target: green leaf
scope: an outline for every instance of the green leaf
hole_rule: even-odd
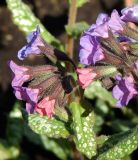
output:
[[[106,159],[115,160],[120,159],[125,157],[126,156],[127,156],[133,152],[133,151],[137,149],[138,145],[138,126],[136,126],[136,127],[128,131],[120,133],[121,134],[117,134],[110,137],[99,150],[98,154],[99,155],[94,158],[97,160],[108,160]]]
[[[74,138],[76,145],[77,149],[85,155],[90,159],[91,158],[95,155],[96,155],[96,150],[97,146],[96,143],[96,139],[95,134],[93,128],[95,120],[94,113],[95,112],[90,112],[86,117],[85,112],[85,111],[80,104],[73,102],[70,105],[70,109],[73,117],[71,118],[73,119],[72,126],[73,132],[74,130],[75,138]]]
[[[68,25],[65,27],[67,32],[69,36],[71,36],[76,39],[80,37],[84,30],[85,32],[86,28],[87,30],[89,26],[86,22],[81,21],[83,22],[78,22],[72,25],[73,26],[68,26]]]
[[[51,151],[52,152],[59,158],[63,160],[65,160],[69,158],[67,157],[71,157],[71,152],[70,147],[68,143],[65,139],[58,139],[48,138],[47,136],[43,135],[36,134],[36,133],[32,131],[29,127],[25,125],[24,127],[25,133],[25,135],[28,139],[30,141],[33,143],[41,146],[47,150]]]
[[[69,145],[65,139],[52,139],[42,135],[41,138],[43,144],[46,149],[52,152],[59,158],[63,160],[68,160],[66,159],[71,158],[71,151]]]
[[[131,48],[134,49],[138,49],[138,43],[136,42],[134,43],[130,43]]]
[[[45,135],[49,137],[58,138],[65,138],[69,137],[70,134],[69,129],[67,125],[68,124],[63,122],[59,120],[58,120],[53,117],[51,118],[46,117],[48,116],[42,116],[38,114],[32,114],[28,115],[28,124],[31,129],[35,132],[41,135]]]
[[[7,139],[9,143],[14,145],[16,145],[14,144],[19,145],[20,141],[21,142],[23,134],[23,123],[22,114],[20,109],[20,105],[17,101],[17,104],[16,102],[12,110],[9,114],[8,120],[7,131]]]
[[[0,160],[7,160],[17,158],[19,155],[19,150],[16,146],[12,146],[8,143],[5,141],[1,139],[0,140]]]
[[[98,98],[104,101],[107,101],[110,105],[114,106],[116,103],[116,101],[113,97],[111,93],[106,90],[106,89],[102,87],[101,83],[98,81],[93,82],[88,88],[86,88],[84,93],[85,97],[89,99],[93,99],[97,97]]]
[[[116,119],[117,120],[113,120],[111,123],[111,127],[114,132],[119,132],[126,131],[134,127],[135,127],[136,123],[135,125],[132,121],[128,120]]]
[[[64,46],[60,46],[61,44],[54,36],[49,33],[41,23],[39,19],[35,17],[35,16],[29,7],[24,3],[20,0],[6,0],[9,10],[12,12],[12,17],[15,24],[26,34],[28,34],[34,30],[35,30],[36,26],[39,25],[40,27],[42,37],[49,43],[51,43],[59,48]]]

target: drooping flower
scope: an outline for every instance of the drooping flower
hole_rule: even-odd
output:
[[[104,25],[104,24],[108,19],[108,18],[107,14],[100,14],[97,19],[96,24],[94,24],[86,31],[85,32],[81,38],[80,41],[80,48],[79,55],[80,63],[83,64],[87,65],[94,64],[99,61],[103,59],[104,57],[102,50],[99,43],[99,34],[101,33],[103,37],[107,36],[107,27],[105,27],[106,29],[105,33],[104,31],[100,32],[100,26],[102,29],[102,25]],[[97,29],[99,26],[99,30]]]
[[[27,56],[31,54],[35,54],[36,55],[41,53],[41,49],[40,51],[39,46],[44,46],[44,42],[40,35],[40,29],[38,25],[36,29],[36,30],[32,32],[28,35],[27,40],[28,44],[18,51],[18,57],[20,60],[24,60]]]
[[[136,84],[135,86],[133,77],[124,77],[124,78],[120,76],[117,76],[116,79],[116,81],[119,83],[113,88],[113,92],[112,90],[114,98],[117,100],[116,106],[119,107],[126,106],[132,98],[138,95],[138,91],[136,89]]]
[[[26,101],[26,110],[29,114],[32,113],[37,112],[41,114],[42,115],[46,115],[50,117],[54,114],[54,110],[56,107],[60,107],[60,105],[64,104],[65,106],[66,102],[65,101],[66,93],[68,94],[70,93],[72,89],[68,91],[67,87],[72,88],[69,81],[65,79],[69,76],[64,76],[64,72],[62,73],[61,69],[59,70],[56,66],[50,65],[34,66],[36,67],[26,66],[20,66],[16,64],[12,61],[9,61],[9,66],[13,72],[14,73],[14,77],[12,83],[12,87],[13,87],[16,98],[20,100]]]
[[[79,68],[76,70],[78,74],[78,81],[80,85],[80,87],[81,85],[83,89],[87,88],[92,82],[93,80],[94,82],[94,78],[98,75],[94,72],[92,72],[92,68],[85,68],[79,69]]]
[[[107,23],[109,19],[108,15],[103,13],[104,14],[99,14],[98,18],[97,16],[96,24],[92,25],[88,30],[88,31],[85,32],[91,35],[96,37],[100,37],[107,38],[108,36],[108,27]]]
[[[14,92],[17,99],[26,101],[26,111],[29,113],[33,113],[35,108],[36,103],[37,104],[39,97],[39,89],[28,88],[24,87],[14,87]]]
[[[103,52],[102,54],[102,49],[100,47],[98,40],[98,38],[93,36],[87,35],[83,35],[85,36],[81,37],[80,42],[80,51],[79,53],[80,63],[83,64],[87,65],[94,64],[98,61],[102,60],[104,57]]]
[[[117,10],[113,10],[112,14],[111,12],[111,17],[108,22],[108,25],[113,32],[115,32],[119,33],[123,31],[124,30],[123,26],[125,25],[125,22],[122,21],[121,18],[118,13]]]
[[[45,97],[45,98],[41,100],[37,105],[36,103],[35,111],[39,113],[39,114],[44,116],[45,115],[49,116],[47,117],[52,117],[54,113],[54,110],[55,106],[54,108],[56,100],[54,99],[50,100],[50,98],[49,97]]]
[[[131,22],[138,23],[138,5],[133,5],[135,6],[129,7],[124,8],[121,12],[122,14],[121,19],[126,22]]]
[[[95,67],[83,68],[78,68],[76,71],[78,75],[78,81],[80,85],[83,89],[87,88],[94,80],[100,79],[104,77],[108,76],[117,72],[116,68],[112,66],[99,66]]]
[[[9,61],[8,64],[11,69],[12,70],[14,74],[14,78],[12,82],[12,86],[14,87],[15,86],[22,86],[23,83],[30,79],[30,75],[28,73],[27,75],[28,68],[23,66],[20,66],[13,62],[14,61]]]

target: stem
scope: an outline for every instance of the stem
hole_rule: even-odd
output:
[[[125,7],[130,7],[130,6],[134,5],[134,0],[125,0]],[[135,29],[136,27],[134,23],[128,22],[130,23],[128,23],[130,27]]]
[[[126,7],[131,6],[134,4],[134,0],[125,0],[125,5]]]
[[[77,14],[77,0],[71,0],[71,2],[69,10],[68,25],[70,27],[75,23]],[[72,60],[73,56],[74,44],[74,39],[70,36],[68,36],[67,45],[67,49],[66,50],[68,55]]]

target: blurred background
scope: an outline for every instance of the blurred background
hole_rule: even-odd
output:
[[[18,113],[18,109],[16,110],[17,105],[21,106],[24,105],[16,101],[13,91],[10,84],[11,82],[11,74],[9,69],[7,66],[7,61],[12,59],[21,64],[17,58],[17,53],[20,48],[26,43],[26,37],[22,31],[14,24],[12,20],[11,13],[7,7],[6,0],[0,0],[0,140],[1,138],[0,147],[0,160],[9,159],[39,160],[72,159],[70,148],[70,146],[65,148],[68,150],[66,152],[63,143],[61,146],[59,141],[57,142],[51,140],[44,137],[40,137],[29,130],[22,128],[18,128],[18,124],[23,126],[23,123],[19,116],[20,121],[15,119],[14,121],[10,119],[10,115],[15,112],[14,111]],[[102,100],[97,94],[90,102],[94,104],[97,108],[97,134],[104,134],[108,135],[116,133],[127,130],[135,126],[138,122],[137,116],[138,110],[138,104],[137,100],[132,100],[127,109],[122,110],[116,109],[111,110],[110,103],[111,102],[107,103],[108,100]],[[69,6],[67,0],[23,0],[32,10],[36,17],[40,19],[42,23],[47,29],[47,30],[64,44],[66,44],[67,40],[67,35],[65,31],[65,26],[68,21],[68,14]],[[86,21],[90,25],[94,23],[99,13],[104,12],[110,14],[114,8],[120,12],[126,6],[126,2],[123,0],[91,0],[84,5],[78,10],[77,21]],[[32,65],[38,63],[40,64],[46,61],[42,58],[35,58],[28,61],[23,62],[24,64],[28,64]],[[19,140],[17,145],[15,139],[15,146],[12,148],[7,145],[7,139],[10,139],[10,134]],[[134,160],[138,159],[138,149],[129,158]],[[79,41],[77,38],[75,41],[75,52],[78,53],[78,45]],[[13,134],[13,132],[22,132],[22,134]],[[59,156],[59,153],[63,154],[63,157]],[[44,142],[48,144],[43,144],[42,141],[46,141]],[[69,145],[65,142],[66,146]],[[59,146],[59,150],[57,149]]]

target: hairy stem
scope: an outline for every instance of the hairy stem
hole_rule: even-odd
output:
[[[69,10],[68,25],[69,26],[71,27],[75,22],[76,21],[77,9],[77,0],[71,0],[71,2]],[[73,58],[74,42],[74,41],[73,37],[69,36],[68,35],[67,46],[67,50],[66,48],[67,53],[70,58]]]

